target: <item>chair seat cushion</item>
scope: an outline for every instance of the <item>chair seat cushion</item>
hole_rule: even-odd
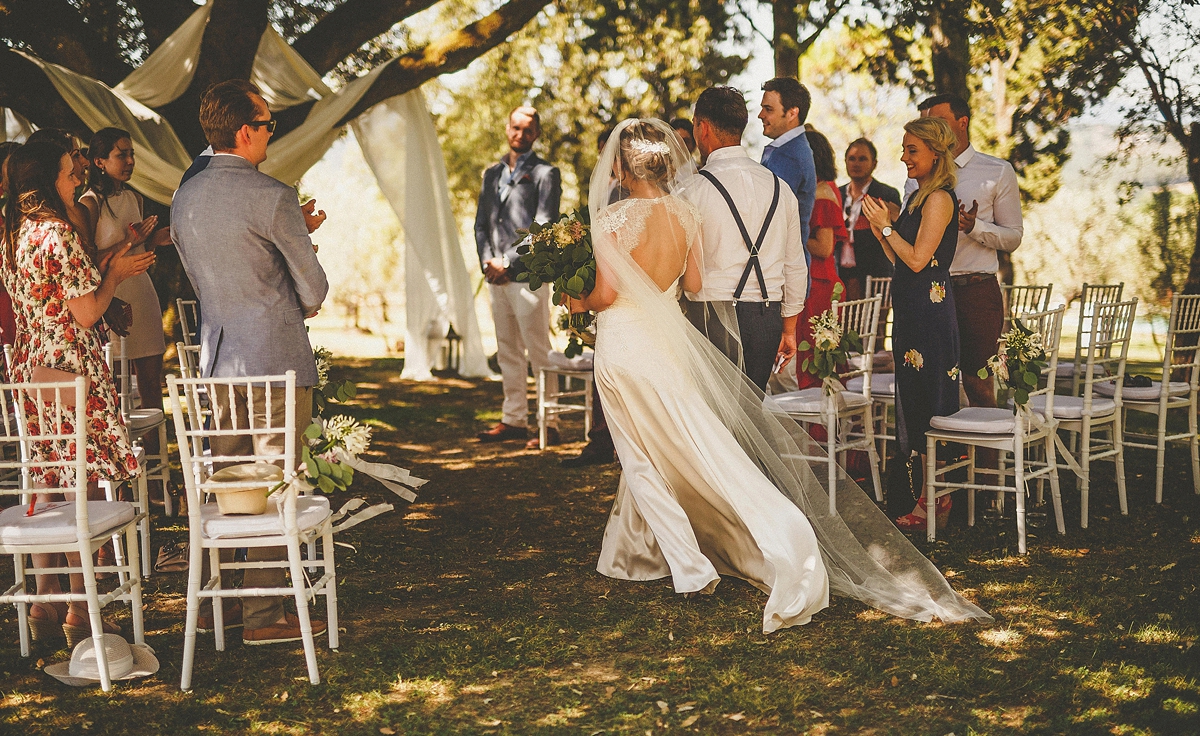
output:
[[[266,513],[258,515],[224,515],[219,512],[215,502],[202,504],[200,512],[202,533],[209,539],[235,538],[279,535],[283,534],[283,519],[277,503],[278,495],[269,498]],[[329,499],[324,496],[298,496],[296,502],[296,522],[300,530],[310,529],[324,522],[330,515]]]
[[[792,415],[797,414],[813,415],[822,413],[823,407],[823,390],[820,386],[774,395],[770,398],[774,400],[784,412]],[[841,397],[846,408],[860,408],[866,406],[870,403],[868,399],[862,395],[860,386],[860,392],[841,391]]]
[[[76,535],[75,500],[38,503],[33,517],[26,516],[28,505],[20,505],[6,509],[0,515],[0,542],[6,545],[67,544],[78,541]],[[135,510],[131,503],[119,501],[88,501],[88,524],[89,532],[93,538],[120,527],[135,518]]]
[[[1002,408],[966,407],[949,416],[935,416],[930,419],[930,429],[979,434],[1011,434],[1015,429],[1015,415],[1011,409]]]
[[[1084,401],[1082,397],[1064,396],[1054,396],[1053,413],[1055,418],[1070,420],[1079,420],[1083,418]],[[1091,417],[1098,417],[1107,416],[1115,412],[1116,405],[1114,400],[1101,397],[1093,397]],[[1031,397],[1030,408],[1039,414],[1044,415],[1045,411],[1046,397],[1042,395]],[[1011,398],[1008,402],[1008,407],[1014,406]]]
[[[871,395],[874,397],[886,397],[890,398],[895,396],[895,373],[884,373],[882,374],[873,374],[871,384]],[[861,394],[864,378],[858,375],[847,382],[847,391]]]
[[[1059,378],[1073,378],[1076,369],[1074,361],[1061,361],[1057,364],[1056,375]],[[1094,376],[1100,376],[1108,375],[1108,371],[1104,365],[1094,365]],[[1086,369],[1086,362],[1079,367],[1082,372]]]
[[[1159,399],[1162,385],[1160,381],[1153,381],[1151,387],[1132,387],[1126,386],[1122,388],[1122,399],[1130,401],[1155,401]],[[1115,381],[1093,384],[1095,394],[1106,397],[1113,397],[1115,393]],[[1189,393],[1190,387],[1187,382],[1179,382],[1171,381],[1168,386],[1168,396],[1181,396]]]
[[[134,431],[146,429],[156,426],[165,421],[165,416],[163,410],[159,409],[135,408],[130,411],[128,422],[129,428]]]
[[[555,370],[575,371],[584,372],[593,370],[594,360],[594,352],[587,351],[573,358],[569,358],[561,351],[550,350],[547,354],[548,369]]]

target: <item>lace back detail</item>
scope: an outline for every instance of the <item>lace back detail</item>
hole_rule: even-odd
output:
[[[623,253],[629,253],[638,246],[648,218],[657,204],[662,204],[670,215],[676,218],[684,229],[687,246],[689,250],[693,247],[699,230],[699,215],[694,205],[679,197],[668,195],[656,199],[630,198],[606,207],[599,215],[594,226],[599,232],[612,233],[616,235],[617,248]]]

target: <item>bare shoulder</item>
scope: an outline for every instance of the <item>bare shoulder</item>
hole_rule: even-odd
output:
[[[834,186],[831,182],[824,181],[818,183],[815,192],[815,198],[819,200],[830,200],[837,201],[837,196]]]
[[[929,194],[924,205],[923,210],[927,218],[935,218],[940,221],[944,218],[947,222],[955,213],[954,201],[950,193],[942,189],[940,189]]]

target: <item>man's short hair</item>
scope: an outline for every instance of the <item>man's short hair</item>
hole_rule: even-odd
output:
[[[878,157],[877,150],[872,141],[864,137],[860,137],[849,144],[846,149],[846,153],[848,154],[850,150],[857,146],[865,147],[870,153],[872,160],[878,161]]]
[[[241,79],[231,79],[211,85],[203,95],[200,106],[199,121],[208,142],[215,150],[229,150],[237,147],[236,137],[239,130],[245,125],[254,121],[259,114],[259,109],[251,95],[261,95],[259,88],[251,82]]]
[[[773,92],[779,95],[781,104],[784,112],[793,108],[798,108],[798,124],[804,124],[811,107],[811,96],[807,88],[796,79],[788,77],[776,77],[762,84],[762,90],[766,92]]]
[[[519,106],[511,111],[507,121],[510,123],[514,115],[519,114],[530,117],[539,131],[541,130],[540,115],[537,109],[532,106]]]
[[[940,104],[948,104],[953,115],[957,118],[971,118],[971,110],[969,104],[959,96],[954,94],[941,94],[927,98],[918,104],[918,111],[924,112]]]
[[[685,130],[689,133],[694,133],[692,121],[685,118],[675,118],[669,121],[670,127],[675,130]]]
[[[748,123],[748,111],[744,95],[738,90],[729,86],[715,86],[702,91],[695,104],[694,119],[703,119],[726,135],[741,137]]]

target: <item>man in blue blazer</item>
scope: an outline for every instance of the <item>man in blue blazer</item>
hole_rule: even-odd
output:
[[[764,128],[764,134],[773,140],[763,151],[761,163],[787,183],[798,200],[803,243],[807,246],[810,230],[809,223],[815,199],[817,181],[812,151],[804,134],[804,123],[811,107],[811,97],[807,89],[794,78],[777,77],[762,84],[763,94],[759,116]],[[805,251],[806,261],[811,260],[806,247]]]
[[[535,375],[540,368],[549,366],[549,289],[544,287],[531,292],[526,283],[514,281],[523,268],[516,251],[519,229],[527,229],[533,221],[547,223],[558,219],[561,194],[560,171],[536,155],[531,148],[541,132],[538,111],[531,107],[519,107],[510,114],[506,127],[506,138],[510,149],[501,160],[485,171],[479,197],[475,229],[478,256],[488,287],[496,333],[499,361],[505,394],[501,422],[477,436],[482,443],[526,438],[528,416],[527,365],[532,365]],[[558,443],[557,429],[551,428],[547,438],[552,445]],[[533,438],[528,444],[535,448],[538,442]]]

